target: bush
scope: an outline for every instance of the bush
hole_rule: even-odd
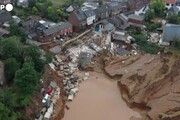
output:
[[[142,34],[137,34],[133,36],[135,38],[136,42],[139,46],[140,50],[141,50],[147,53],[153,54],[157,54],[158,53],[160,49],[159,46],[158,46],[155,44],[147,41],[147,36],[145,34],[141,33]]]
[[[175,40],[172,45],[175,49],[180,50],[180,41],[179,40]]]
[[[155,31],[156,29],[161,27],[163,25],[160,23],[146,23],[147,30],[150,31]]]

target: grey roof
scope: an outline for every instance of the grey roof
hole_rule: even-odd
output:
[[[22,26],[27,27],[36,27],[40,25],[40,24],[37,20],[33,19],[28,19],[30,20],[27,20],[23,22],[22,21]]]
[[[179,9],[174,5],[175,6],[171,6],[169,10],[169,12],[174,12],[178,13],[179,11]]]
[[[2,23],[2,24],[9,21],[13,19],[10,13],[10,12],[3,10],[1,11],[0,12],[0,23]]]
[[[109,2],[107,3],[108,7],[112,10],[114,10],[122,8],[122,4],[119,4],[121,3],[114,1],[116,2]]]
[[[122,56],[128,54],[130,52],[128,51],[123,48],[117,48],[116,50],[118,54]]]
[[[66,22],[59,25],[56,25],[44,30],[43,29],[43,33],[47,35],[52,35],[50,34],[56,33],[62,30],[66,29],[70,27],[72,27],[72,25],[68,22]]]
[[[170,24],[166,24],[163,29],[162,39],[164,42],[168,42],[172,41],[176,39],[180,39],[180,25]]]
[[[104,26],[104,30],[109,31],[115,29],[115,26],[113,24],[109,23],[108,23]]]
[[[122,14],[118,15],[119,18],[125,22],[129,21],[128,20],[128,17],[123,14],[125,13],[120,13]]]
[[[74,11],[74,12],[76,16],[79,21],[82,21],[86,19],[86,16],[85,15],[81,9],[78,9]]]
[[[120,18],[116,16],[113,16],[107,20],[115,26],[115,27],[119,27],[123,22]]]
[[[132,14],[128,16],[128,18],[138,20],[143,21],[144,20],[144,16],[136,15],[137,14]]]
[[[83,11],[86,17],[90,17],[96,15],[94,11],[94,10],[89,9],[84,11]]]
[[[28,20],[23,22],[22,25],[25,31],[25,33],[32,37],[32,36],[36,36],[36,34],[34,33],[41,32],[45,29],[46,29],[46,27],[38,21],[34,19],[30,19]]]
[[[108,8],[107,4],[105,4],[100,6],[96,9],[95,10],[96,15],[98,12],[100,14],[106,12],[106,11],[110,11],[109,6]]]

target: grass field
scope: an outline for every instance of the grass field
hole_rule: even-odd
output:
[[[54,5],[56,6],[60,5],[65,4],[67,0],[51,0]]]

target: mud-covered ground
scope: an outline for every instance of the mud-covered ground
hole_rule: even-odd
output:
[[[143,55],[132,56],[128,58],[118,58],[114,60],[110,60],[106,65],[105,70],[109,76],[114,77],[119,76],[118,80],[118,84],[120,88],[122,97],[127,103],[131,107],[135,107],[143,110],[142,114],[143,118],[139,119],[134,118],[133,120],[180,120],[180,57],[170,54],[163,54],[154,56],[152,55],[147,54]]]

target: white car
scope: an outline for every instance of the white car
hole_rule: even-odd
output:
[[[46,102],[48,99],[49,95],[47,94],[45,94],[44,99],[43,97],[42,103],[46,103]]]

